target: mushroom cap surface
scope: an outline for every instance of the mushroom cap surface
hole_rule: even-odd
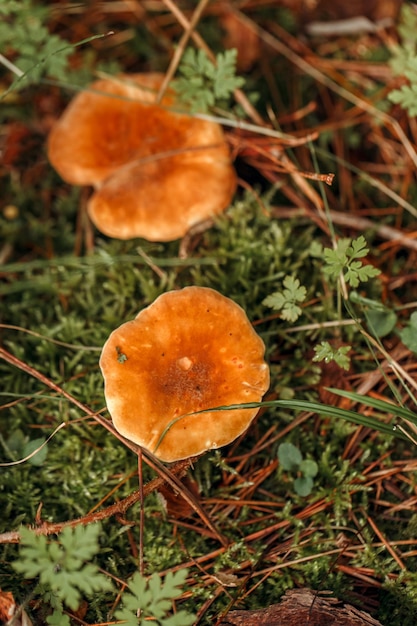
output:
[[[220,125],[175,112],[175,96],[169,89],[160,104],[155,102],[157,93],[163,79],[163,74],[151,73],[119,76],[94,82],[88,89],[77,94],[53,128],[48,139],[48,156],[51,163],[65,181],[73,184],[94,186],[96,190],[88,204],[89,215],[98,229],[108,236],[123,239],[142,237],[152,241],[169,241],[184,236],[191,226],[221,213],[230,203],[236,188],[236,175],[230,160],[230,154]]]
[[[265,345],[254,330],[242,308],[231,300],[212,289],[193,286],[161,295],[149,306],[141,311],[134,320],[125,323],[111,333],[102,350],[100,365],[104,377],[106,403],[116,429],[125,437],[151,451],[163,461],[171,462],[200,454],[207,450],[221,447],[231,442],[244,432],[258,412],[258,408],[196,412],[221,406],[260,401],[269,386],[269,369],[264,359]]]

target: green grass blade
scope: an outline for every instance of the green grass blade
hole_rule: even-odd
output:
[[[338,395],[359,403],[365,406],[374,408],[384,413],[391,414],[409,421],[417,425],[417,414],[409,409],[399,406],[390,402],[369,397],[366,397],[360,394],[332,388],[328,388],[327,390],[336,395]]]
[[[193,415],[197,416],[203,413],[230,410],[265,408],[274,408],[278,407],[296,411],[300,410],[303,411],[311,412],[333,418],[339,418],[378,431],[387,435],[394,436],[404,440],[408,439],[406,435],[396,428],[395,424],[391,425],[370,416],[363,415],[354,411],[349,410],[316,402],[292,399],[290,400],[279,400],[228,405],[205,409],[200,411],[179,416],[170,421],[163,431],[155,447],[154,452],[155,453],[169,430],[179,421],[183,418]],[[391,409],[395,409],[395,406],[386,403]]]

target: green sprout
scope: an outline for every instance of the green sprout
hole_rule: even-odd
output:
[[[300,285],[300,281],[292,276],[288,275],[284,278],[283,283],[284,289],[280,292],[275,292],[264,299],[263,304],[276,310],[281,311],[280,317],[285,320],[291,322],[296,321],[303,311],[299,305],[306,299],[307,291],[305,287]]]
[[[299,449],[293,443],[281,443],[278,449],[278,459],[282,469],[296,476],[293,483],[294,489],[297,494],[302,497],[308,496],[312,491],[314,484],[314,479],[318,472],[318,465],[314,460],[308,459],[304,459]]]

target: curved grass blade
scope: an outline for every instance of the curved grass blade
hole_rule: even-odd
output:
[[[333,406],[329,406],[321,403],[303,400],[293,400],[279,400],[238,404],[214,407],[179,416],[170,421],[161,434],[153,452],[155,454],[163,439],[171,428],[179,421],[183,418],[208,412],[231,410],[261,408],[274,408],[278,407],[293,410],[298,410],[316,413],[316,414],[334,418],[338,418],[379,431],[379,432],[408,441],[408,437],[393,425],[387,424],[373,417],[363,415],[357,412]],[[388,403],[385,404],[391,408],[390,412],[398,414],[397,407]]]
[[[400,417],[417,425],[417,414],[409,409],[397,405],[390,402],[374,398],[368,397],[352,392],[331,388],[327,388],[327,390],[336,395],[341,396],[366,406],[374,408],[384,413],[391,414]]]

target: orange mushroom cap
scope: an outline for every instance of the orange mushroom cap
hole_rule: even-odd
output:
[[[234,302],[213,289],[193,286],[161,295],[148,307],[142,310],[134,320],[125,323],[111,333],[102,350],[100,365],[105,382],[106,403],[116,429],[125,437],[151,451],[162,460],[170,462],[198,455],[207,450],[221,447],[231,442],[245,431],[257,413],[257,408],[205,410],[223,406],[260,401],[269,386],[269,369],[264,359],[265,345],[254,330],[242,308]]]
[[[170,241],[184,236],[190,227],[222,212],[230,203],[236,188],[236,174],[231,164],[229,151],[220,125],[174,112],[175,100],[173,92],[169,90],[158,105],[154,100],[163,79],[162,73],[126,75],[97,81],[74,98],[52,130],[48,139],[48,155],[51,163],[65,181],[75,184],[95,186],[96,190],[87,206],[90,217],[99,230],[109,236],[122,239],[142,237],[152,241]]]

